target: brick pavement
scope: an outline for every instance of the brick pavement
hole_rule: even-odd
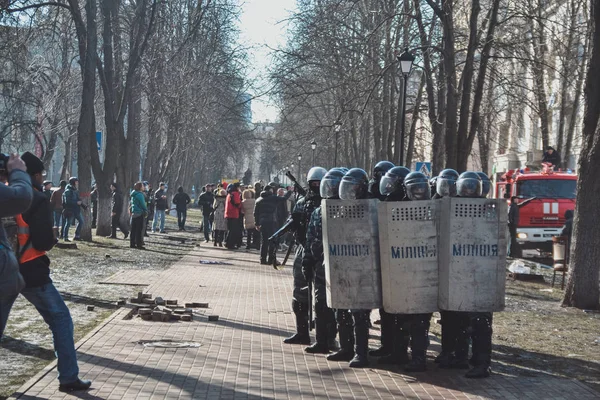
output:
[[[281,340],[294,330],[294,320],[291,310],[291,268],[280,271],[257,264],[257,253],[235,252],[207,247],[197,249],[167,270],[159,273],[145,292],[181,301],[210,302],[210,309],[197,311],[193,322],[179,322],[163,323],[124,319],[129,310],[121,309],[78,343],[81,377],[93,380],[92,390],[76,395],[83,399],[263,399],[469,399],[478,398],[501,399],[599,399],[600,394],[578,382],[542,374],[495,373],[490,379],[468,380],[463,377],[464,371],[438,370],[431,360],[439,346],[432,345],[427,373],[404,374],[398,369],[351,369],[344,363],[329,363],[323,355],[308,355],[303,352],[303,346],[284,345]],[[17,391],[13,397],[24,399],[63,399],[72,397],[58,392],[55,365],[51,364]],[[137,343],[142,340],[182,340],[202,343],[198,348],[149,348]],[[201,259],[230,262],[234,265],[210,265],[198,263]],[[208,322],[208,314],[219,314],[219,322]],[[371,348],[376,347],[377,341],[372,339]]]

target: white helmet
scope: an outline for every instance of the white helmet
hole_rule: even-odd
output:
[[[323,177],[327,174],[327,170],[325,168],[319,167],[312,167],[307,174],[306,178],[308,183],[312,181],[321,181]]]

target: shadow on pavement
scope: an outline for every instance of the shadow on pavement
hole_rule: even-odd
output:
[[[27,356],[35,357],[44,360],[48,361],[52,361],[56,359],[55,351],[41,347],[39,345],[27,342],[20,339],[16,339],[9,336],[3,335],[1,343],[1,347],[11,352]]]

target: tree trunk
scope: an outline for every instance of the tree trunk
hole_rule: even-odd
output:
[[[412,163],[416,131],[416,127],[419,119],[419,113],[425,84],[425,80],[421,79],[418,90],[414,106],[413,108],[412,119],[408,137],[408,144],[406,154],[405,165],[410,166]]]
[[[586,107],[582,134],[583,138],[583,144],[579,164],[579,177],[577,185],[576,213],[574,221],[570,263],[570,272],[563,300],[563,305],[576,307],[582,309],[600,309],[599,269],[600,249],[600,231],[597,227],[600,223],[600,214],[597,209],[597,197],[600,192],[600,174],[597,167],[600,163],[600,128],[598,124],[600,117],[600,0],[592,0],[591,5],[592,27],[592,51],[585,85]]]

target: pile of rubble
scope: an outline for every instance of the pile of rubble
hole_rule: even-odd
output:
[[[166,300],[161,297],[152,298],[152,294],[145,294],[138,291],[138,296],[130,299],[130,303],[147,305],[137,308],[136,312],[142,320],[150,321],[167,322],[172,320],[183,321],[192,321],[193,317],[193,308],[208,308],[209,303],[185,303],[185,306],[178,305],[178,300]],[[209,316],[209,320],[218,320],[218,316],[214,319],[215,316]]]

